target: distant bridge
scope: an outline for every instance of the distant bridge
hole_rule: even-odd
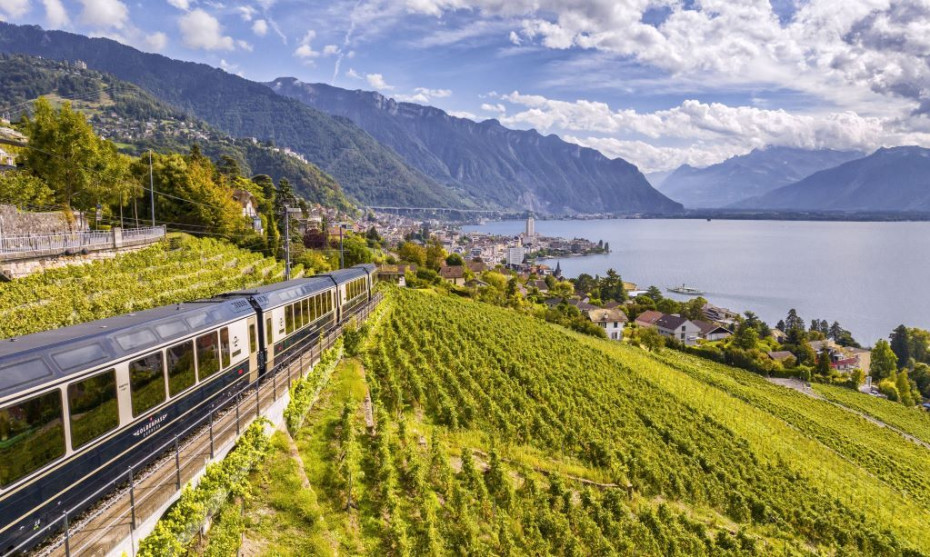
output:
[[[437,212],[460,213],[489,214],[506,214],[510,213],[515,214],[521,213],[523,211],[517,211],[501,209],[494,210],[467,209],[444,207],[436,207],[382,206],[367,206],[362,208],[368,211],[368,209],[380,211],[400,211],[423,212]]]

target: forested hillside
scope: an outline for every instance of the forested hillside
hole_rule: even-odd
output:
[[[251,478],[251,494],[243,508],[215,525],[216,536],[244,533],[245,549],[255,554],[516,555],[681,555],[922,554],[925,525],[930,517],[930,462],[928,450],[839,406],[771,384],[756,375],[675,352],[652,353],[626,345],[578,335],[508,310],[428,292],[395,291],[388,297],[388,309],[363,346],[360,359],[344,364],[292,443],[279,433],[269,467]],[[371,391],[373,424],[367,428],[366,387]]]
[[[74,109],[84,112],[98,134],[117,143],[124,152],[137,155],[151,148],[158,153],[187,153],[194,143],[213,160],[227,155],[236,161],[244,176],[268,175],[276,182],[283,178],[288,180],[299,195],[311,202],[346,209],[352,206],[335,180],[317,167],[277,149],[270,143],[234,138],[191,116],[157,99],[138,87],[107,74],[79,68],[73,64],[28,56],[0,54],[0,110],[15,119],[22,113],[31,114],[33,100],[45,96],[57,102],[70,101]]]
[[[406,165],[397,154],[382,145],[347,119],[335,118],[275,93],[263,85],[203,64],[178,61],[159,55],[144,53],[109,39],[87,37],[59,31],[46,31],[36,26],[19,26],[0,22],[0,52],[26,54],[61,60],[85,62],[89,68],[107,73],[136,85],[175,108],[198,118],[235,137],[252,137],[294,150],[334,177],[353,198],[369,204],[387,204],[445,206],[471,206],[460,193],[439,184]]]

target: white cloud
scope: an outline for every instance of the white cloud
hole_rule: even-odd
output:
[[[393,90],[395,87],[387,84],[382,74],[378,73],[366,74],[366,79],[369,85],[373,88],[377,90]]]
[[[240,66],[237,64],[231,63],[224,59],[220,59],[220,68],[227,72],[243,77],[244,73],[240,70]]]
[[[421,87],[414,88],[413,94],[398,94],[394,95],[394,98],[399,101],[423,104],[430,104],[433,99],[440,98],[445,98],[452,95],[452,91],[448,89],[432,89]]]
[[[309,62],[320,56],[320,52],[313,49],[311,44],[316,36],[316,32],[313,30],[308,30],[300,42],[298,47],[294,52],[295,56]]]
[[[262,37],[266,36],[268,30],[268,26],[267,22],[263,19],[259,19],[254,22],[252,26],[252,32],[258,36]]]
[[[331,44],[327,44],[329,45],[325,45],[322,52],[324,56],[329,56],[341,53],[340,52],[340,49],[337,45]]]
[[[522,40],[518,34],[514,31],[512,29],[509,34],[509,39],[511,43],[518,46],[522,44]]]
[[[17,18],[21,17],[30,11],[31,7],[29,0],[0,0],[0,12],[11,18]]]
[[[251,6],[238,6],[235,11],[239,14],[243,21],[248,22],[252,21],[257,12],[256,9]]]
[[[352,68],[349,68],[345,75],[350,78],[355,79],[363,79],[363,77],[359,74]]]
[[[236,40],[235,42],[236,46],[240,49],[248,52],[252,52],[254,48],[252,44],[246,41],[242,40]]]
[[[81,14],[81,22],[86,25],[96,28],[110,28],[121,29],[125,27],[129,17],[129,11],[126,5],[119,0],[79,0],[83,6],[83,10]]]
[[[187,11],[190,7],[190,3],[189,0],[167,0],[168,4],[178,9]]]
[[[201,9],[195,9],[179,18],[179,29],[185,46],[192,49],[215,50],[234,50],[236,45],[232,37],[223,35],[222,27],[216,18]]]
[[[70,23],[70,19],[64,6],[60,0],[43,0],[46,16],[46,21],[49,27],[56,28],[62,28],[68,26]]]
[[[499,103],[495,104],[484,103],[480,106],[482,110],[488,112],[496,112],[502,114],[506,112],[506,109],[504,105]]]
[[[168,39],[166,34],[162,32],[156,32],[146,36],[144,40],[147,50],[155,52],[160,52],[166,47]]]
[[[470,112],[464,111],[448,111],[447,113],[451,116],[459,118],[463,118],[472,120],[476,120],[478,119],[476,115]]]

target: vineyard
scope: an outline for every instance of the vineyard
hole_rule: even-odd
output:
[[[386,313],[367,340],[360,358],[337,368],[332,385],[295,436],[297,450],[278,438],[276,464],[251,478],[259,493],[246,512],[246,537],[256,552],[407,555],[482,554],[627,554],[678,555],[755,554],[920,554],[924,528],[930,516],[930,465],[926,449],[839,406],[772,385],[757,376],[675,352],[651,354],[643,350],[579,335],[509,311],[470,301],[422,292],[395,291],[388,297]],[[304,466],[296,468],[289,454],[298,453]],[[281,531],[269,527],[269,521],[289,525]],[[366,387],[370,390],[371,410],[365,409]]]
[[[0,338],[8,338],[145,309],[208,297],[221,293],[276,281],[283,279],[283,264],[255,253],[239,249],[224,241],[177,235],[164,242],[108,260],[59,268],[0,285]]]
[[[829,400],[857,412],[867,415],[916,438],[926,443],[930,443],[930,413],[917,409],[907,407],[897,403],[871,396],[867,396],[844,388],[827,385],[815,384],[814,390]]]

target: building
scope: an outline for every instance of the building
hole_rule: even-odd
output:
[[[710,341],[722,340],[732,335],[731,331],[715,323],[698,320],[694,320],[693,322],[700,330],[700,338]]]
[[[233,199],[239,204],[242,209],[242,215],[251,221],[253,229],[260,234],[263,232],[262,222],[257,210],[257,199],[252,193],[245,190],[235,189],[232,195]]]
[[[532,238],[536,236],[535,227],[535,220],[533,216],[529,216],[526,221],[525,236],[528,238]]]
[[[768,357],[774,361],[780,362],[784,365],[792,365],[796,360],[794,354],[789,351],[771,351],[767,353]]]
[[[653,310],[647,310],[641,314],[635,319],[634,323],[641,327],[653,327],[658,320],[665,315],[661,312]]]
[[[441,278],[450,282],[457,286],[464,286],[465,282],[465,267],[460,265],[452,266],[447,266],[445,265],[440,268],[439,274]]]
[[[623,340],[623,329],[628,320],[627,316],[623,312],[618,309],[610,309],[596,308],[585,311],[585,313],[592,322],[605,330],[608,339],[618,341]]]
[[[521,245],[517,246],[512,246],[507,248],[507,254],[506,261],[508,265],[514,266],[518,266],[522,264],[525,258],[526,253],[524,247]]]
[[[729,309],[720,307],[707,303],[701,308],[706,319],[713,322],[731,325],[735,322],[738,317],[737,313]]]
[[[688,346],[692,346],[696,344],[701,332],[700,328],[691,321],[679,315],[672,314],[670,315],[664,315],[656,321],[654,326],[663,336],[674,339]]]
[[[0,170],[3,170],[15,168],[16,164],[15,156],[0,148]]]
[[[488,270],[487,265],[483,261],[471,260],[466,263],[469,270],[476,275],[484,272]]]

